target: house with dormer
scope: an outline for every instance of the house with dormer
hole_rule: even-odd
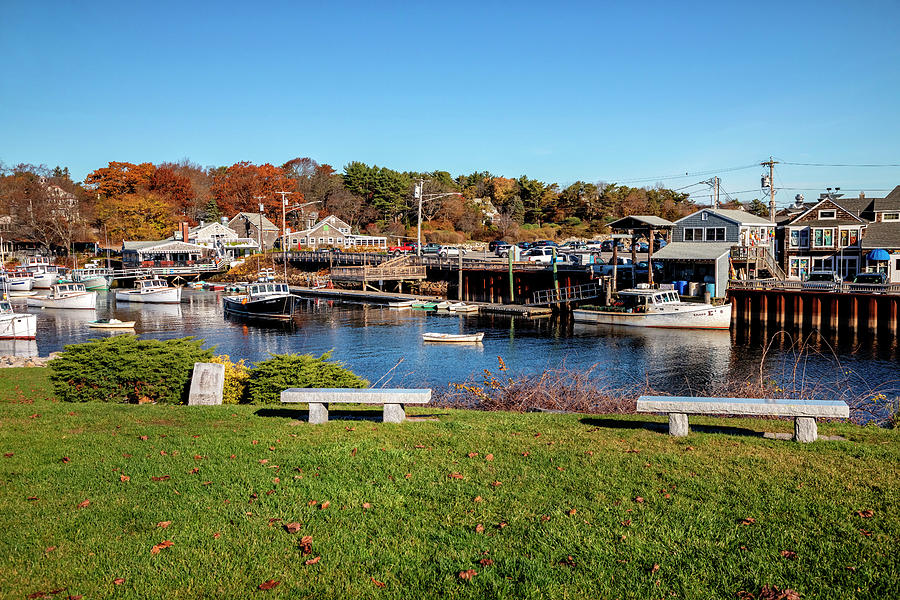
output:
[[[358,247],[369,248],[373,250],[383,250],[387,248],[387,238],[383,236],[370,236],[351,233],[351,226],[333,214],[311,225],[305,230],[291,233],[286,236],[288,249],[309,248],[313,249],[322,248],[339,248]]]
[[[239,212],[227,222],[227,227],[233,230],[239,238],[248,238],[257,240],[261,243],[263,251],[271,249],[274,245],[275,240],[279,237],[279,228],[263,215],[256,213]]]
[[[884,198],[867,198],[863,192],[857,197],[847,198],[838,193],[823,193],[817,202],[808,203],[798,202],[779,213],[777,236],[778,258],[789,279],[804,281],[811,271],[827,271],[836,273],[846,280],[860,272],[874,269],[887,271],[892,282],[900,278],[900,185]],[[873,250],[885,250],[891,257],[890,261],[871,261],[870,257]]]
[[[244,237],[239,237],[236,231],[226,225],[227,220],[223,219],[224,223],[216,221],[209,223],[201,222],[198,226],[190,228],[187,234],[189,243],[213,250],[216,256],[233,261],[250,255],[259,251],[258,241],[254,238]],[[183,231],[179,230],[175,234],[172,239],[182,240],[184,235]]]

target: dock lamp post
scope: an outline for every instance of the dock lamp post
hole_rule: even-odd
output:
[[[424,192],[425,179],[420,179],[414,186],[414,197],[418,202],[417,238],[417,246],[416,253],[418,257],[422,255],[421,247],[422,245],[421,235],[422,213],[422,206],[423,200],[432,200],[443,197],[452,196],[463,196],[458,192],[453,192],[426,194]]]

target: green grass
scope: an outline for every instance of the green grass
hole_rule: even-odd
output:
[[[734,598],[741,589],[756,594],[765,583],[796,590],[804,598],[900,598],[898,436],[896,431],[823,423],[819,433],[843,435],[847,440],[806,445],[735,434],[741,431],[791,431],[791,422],[691,418],[693,423],[735,428],[675,439],[641,425],[662,418],[493,413],[428,409],[412,411],[439,415],[437,420],[393,425],[361,420],[335,420],[316,428],[290,418],[296,413],[252,406],[202,407],[58,403],[49,396],[45,369],[1,369],[0,374],[0,455],[0,502],[0,596],[10,599],[65,588],[55,596],[146,598],[246,597],[254,595],[287,598]],[[312,535],[312,554],[303,555],[299,539]],[[302,530],[293,536],[279,525],[301,521]],[[256,588],[269,579],[281,584],[267,593]],[[174,544],[153,555],[151,548],[167,539]],[[468,582],[457,575],[470,568],[478,573]],[[862,510],[874,511],[870,519],[855,515]]]

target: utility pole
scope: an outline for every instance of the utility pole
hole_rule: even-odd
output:
[[[264,205],[261,201],[258,205],[259,210],[258,231],[258,240],[259,252],[262,253],[263,251],[261,236],[262,228],[262,220]],[[257,263],[257,270],[259,276],[260,264],[260,259],[258,254]],[[258,200],[263,200],[266,196],[255,196],[254,198]]]
[[[716,210],[719,208],[719,189],[720,179],[718,176],[714,176],[713,181],[714,206]]]
[[[414,189],[414,195],[418,201],[417,237],[417,247],[416,252],[417,256],[421,257],[421,233],[422,211],[422,204],[424,193],[424,179],[420,178]]]
[[[773,223],[775,219],[775,203],[774,199],[776,191],[774,184],[774,165],[779,163],[778,161],[774,161],[770,155],[770,159],[761,163],[761,166],[769,166],[768,185],[763,185],[763,187],[768,187],[770,200],[769,203],[769,218]],[[765,184],[765,175],[762,182]]]
[[[287,284],[287,270],[286,253],[287,235],[288,233],[286,227],[286,209],[287,201],[286,196],[291,194],[294,192],[281,191],[275,192],[281,195],[282,200],[281,204],[282,210],[282,239],[284,283]]]

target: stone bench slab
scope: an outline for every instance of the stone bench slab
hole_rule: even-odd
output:
[[[833,418],[849,418],[849,407],[844,401],[782,399],[726,398],[655,396],[640,396],[637,402],[637,412],[642,413],[722,414],[758,415],[796,417]]]
[[[344,388],[291,388],[281,392],[280,399],[282,403],[309,403],[309,423],[314,424],[321,424],[328,421],[328,405],[335,403],[358,404],[384,404],[383,421],[397,423],[405,421],[405,404],[426,404],[431,400],[432,389],[366,389]]]

